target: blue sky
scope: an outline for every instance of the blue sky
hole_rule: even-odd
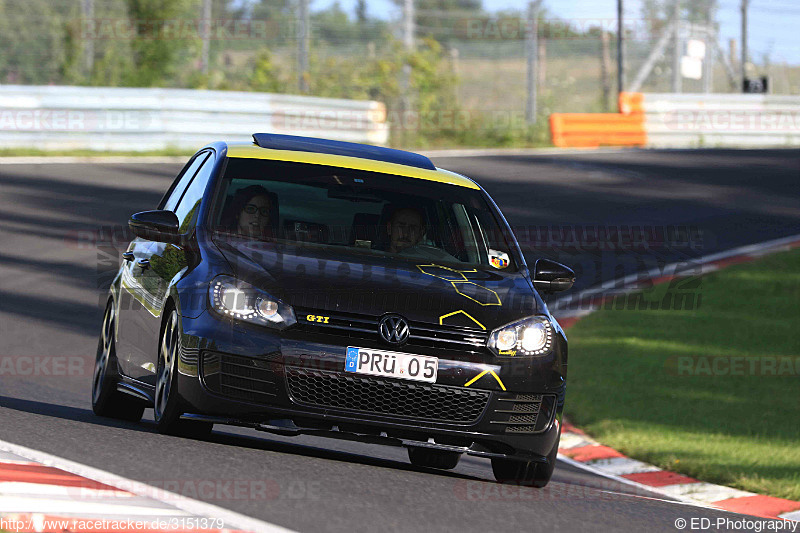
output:
[[[800,63],[800,39],[797,34],[797,29],[800,25],[800,0],[750,0],[749,35],[751,57],[759,62],[763,55],[769,53],[772,62]],[[544,0],[543,5],[553,17],[571,19],[616,19],[616,0]],[[739,40],[740,32],[740,0],[718,0],[718,20],[720,24],[721,42],[726,51],[729,37]],[[399,12],[391,0],[368,0],[368,10],[373,16],[387,18]],[[528,2],[524,0],[484,0],[484,8],[490,11],[508,9],[524,9]],[[638,18],[640,13],[641,0],[625,0],[627,18]],[[333,4],[336,0],[312,0],[312,9],[321,9]],[[357,0],[338,0],[343,8],[352,13]]]

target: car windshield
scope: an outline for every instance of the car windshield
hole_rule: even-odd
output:
[[[343,252],[362,253],[415,260],[489,267],[506,271],[517,270],[510,249],[495,216],[479,190],[419,179],[334,167],[256,159],[230,158],[223,177],[218,201],[211,220],[217,231],[262,240],[341,248]]]

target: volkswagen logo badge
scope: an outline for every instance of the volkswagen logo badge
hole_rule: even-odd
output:
[[[399,345],[407,341],[410,331],[407,321],[403,318],[397,315],[387,315],[380,320],[379,325],[379,332],[383,340],[390,344]]]

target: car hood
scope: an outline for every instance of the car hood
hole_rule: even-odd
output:
[[[237,277],[262,289],[295,308],[298,313],[351,313],[377,317],[389,313],[399,314],[412,321],[467,327],[480,327],[489,330],[522,317],[544,312],[543,305],[526,278],[521,274],[437,264],[431,262],[408,260],[354,253],[347,250],[311,245],[291,245],[268,242],[254,242],[242,239],[228,237],[215,241]]]

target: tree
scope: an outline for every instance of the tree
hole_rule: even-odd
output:
[[[75,5],[47,0],[6,1],[0,0],[0,51],[0,80],[4,83],[35,84],[55,83],[60,81],[64,59],[64,37],[68,20],[76,17]],[[72,49],[79,45],[75,41],[77,36],[73,33],[70,45]]]
[[[249,81],[249,89],[257,91],[278,93],[281,92],[286,92],[287,88],[281,77],[281,72],[272,59],[272,55],[268,48],[262,48],[258,53],[256,57]]]
[[[248,7],[244,16],[248,16],[254,20],[264,21],[267,26],[267,32],[268,40],[275,44],[284,44],[287,38],[293,40],[296,38],[296,34],[297,28],[295,15],[289,5],[291,2],[287,0],[249,0]]]
[[[367,5],[366,0],[358,0],[356,7],[356,20],[359,25],[363,25],[368,22]]]
[[[199,32],[192,30],[192,22],[188,20],[188,16],[196,15],[196,3],[191,0],[126,0],[129,18],[136,28],[131,43],[133,68],[124,81],[126,86],[162,86],[175,76],[178,62],[191,54],[192,49],[199,47]],[[176,27],[168,27],[172,22],[177,22]]]
[[[219,20],[236,19],[245,18],[247,11],[246,6],[235,0],[212,0],[212,19]]]
[[[482,0],[415,0],[415,22],[418,35],[432,37],[442,42],[449,40],[457,27],[463,26],[465,20],[483,15]],[[394,0],[395,4],[401,7],[403,6],[403,0]]]
[[[313,12],[310,17],[313,30],[311,35],[315,39],[319,39],[334,44],[345,43],[353,40],[358,34],[358,30],[356,25],[342,8],[338,0],[325,10]]]

